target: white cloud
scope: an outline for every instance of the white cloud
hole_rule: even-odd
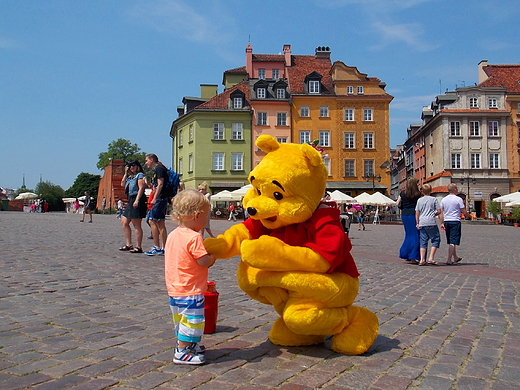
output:
[[[416,96],[396,97],[395,96],[390,106],[391,110],[407,111],[412,112],[418,113],[418,117],[420,118],[423,106],[429,106],[436,96],[433,95],[420,95]]]
[[[212,7],[197,5],[197,2],[191,3],[180,0],[144,0],[134,7],[129,13],[134,19],[143,21],[158,31],[175,35],[187,40],[200,43],[219,44],[229,42],[233,37],[229,30],[233,28],[234,22],[227,16],[220,13],[218,7]]]
[[[438,47],[438,45],[434,45],[429,42],[422,40],[421,37],[423,33],[421,25],[413,23],[407,24],[385,24],[381,22],[374,22],[372,25],[373,29],[380,35],[381,42],[371,47],[373,49],[380,49],[393,44],[402,42],[420,52],[424,52],[433,50]]]

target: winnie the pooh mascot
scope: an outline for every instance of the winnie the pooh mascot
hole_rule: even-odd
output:
[[[307,144],[280,144],[270,135],[261,135],[255,144],[267,154],[248,176],[253,187],[245,195],[243,204],[250,216],[244,223],[235,225],[218,237],[205,239],[205,248],[219,259],[242,255],[237,272],[238,283],[241,289],[254,299],[273,306],[279,316],[271,328],[269,339],[275,344],[283,346],[302,346],[322,343],[327,336],[332,336],[331,348],[337,352],[349,355],[358,355],[368,351],[378,334],[378,320],[375,314],[364,308],[352,305],[358,293],[358,270],[350,252],[352,246],[341,226],[338,209],[321,202],[326,186],[327,171],[319,151]]]

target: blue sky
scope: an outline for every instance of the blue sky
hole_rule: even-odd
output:
[[[200,96],[200,84],[218,84],[222,93],[222,71],[245,65],[245,49],[249,39],[256,54],[273,54],[281,52],[284,44],[290,44],[293,54],[312,55],[317,46],[330,46],[332,61],[339,60],[385,82],[387,92],[395,97],[391,105],[391,147],[404,143],[407,125],[420,122],[421,108],[442,91],[478,82],[477,65],[484,58],[491,64],[515,64],[520,62],[520,3],[516,0],[461,1],[429,0],[290,0],[283,1],[203,0],[196,1],[179,0],[0,0],[0,187],[19,188],[25,173],[27,187],[33,188],[41,178],[68,189],[80,172],[102,174],[96,167],[99,153],[105,151],[111,141],[122,137],[138,144],[144,152],[157,154],[166,165],[171,165],[171,143],[169,129],[184,96]]]

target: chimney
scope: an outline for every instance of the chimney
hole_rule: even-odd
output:
[[[291,53],[291,46],[289,45],[284,45],[283,48],[284,58],[285,62],[285,66],[288,67],[292,66]]]
[[[218,85],[210,84],[200,84],[201,92],[201,98],[207,99],[211,99],[212,98],[218,94]]]
[[[483,68],[487,66],[488,66],[488,60],[481,60],[478,65],[478,78],[479,84],[485,81],[488,77],[488,76],[484,70]]]
[[[329,59],[330,61],[330,56],[331,52],[329,47],[321,46],[322,47],[317,47],[315,51],[315,57],[318,59]]]
[[[250,43],[249,42],[246,48],[246,72],[248,73],[248,77],[251,78],[253,77],[253,64],[252,66],[253,58],[253,49]]]

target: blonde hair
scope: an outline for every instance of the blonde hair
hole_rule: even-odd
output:
[[[430,195],[432,189],[431,185],[427,184],[425,184],[422,186],[422,190],[425,195]]]
[[[198,189],[200,190],[205,189],[203,190],[207,190],[207,186],[208,186],[206,181],[202,182],[200,185],[199,183]]]
[[[204,211],[210,204],[207,198],[200,192],[194,189],[187,189],[180,192],[173,198],[171,217],[177,221],[181,221],[193,219],[197,213]]]

